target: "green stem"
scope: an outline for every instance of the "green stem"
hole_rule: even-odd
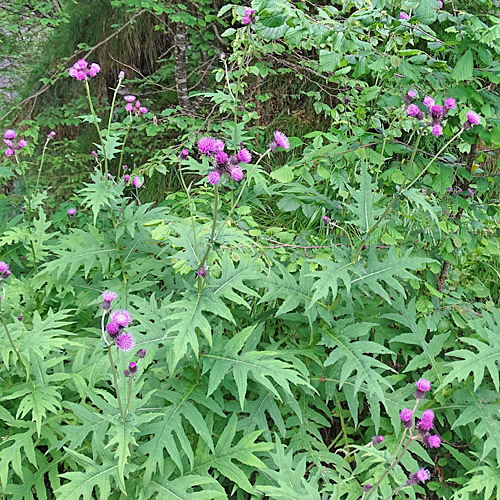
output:
[[[108,345],[107,350],[110,363],[112,371],[114,387],[115,389],[121,415],[122,421],[124,421],[125,415],[123,408],[123,407],[119,390],[116,369],[113,359],[111,350],[112,346],[113,345]]]
[[[199,267],[201,268],[205,263],[212,248],[212,246],[215,240],[215,231],[217,222],[218,206],[218,202],[219,198],[218,193],[218,186],[216,183],[214,193],[214,212],[210,238],[208,247],[200,263]]]
[[[105,144],[98,121],[97,116],[94,109],[90,92],[90,90],[87,79],[85,82],[85,86],[87,94],[89,104],[92,116],[93,116],[94,122],[98,135],[103,150],[104,158],[105,169],[104,176],[104,180],[107,186],[108,161],[106,148]]]
[[[128,414],[129,410],[130,403],[131,399],[132,388],[133,378],[134,377],[130,376],[128,382],[127,395],[126,408],[125,412],[125,416]]]
[[[183,175],[182,161],[179,161],[179,167],[180,177],[182,185],[188,197],[190,211],[191,221],[193,233],[195,253],[199,265],[199,258],[197,240],[195,226],[194,212],[193,201]]]
[[[36,184],[34,194],[35,197],[37,194],[39,184],[41,173],[43,167],[46,149],[48,144],[51,138],[47,138],[44,145],[40,162],[40,166],[38,172]]]
[[[120,177],[121,173],[121,169],[123,162],[123,160],[125,145],[127,141],[133,118],[132,117],[132,113],[130,113],[130,118],[129,125],[128,125],[122,146],[117,173],[117,179]]]

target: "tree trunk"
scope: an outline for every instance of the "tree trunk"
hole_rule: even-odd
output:
[[[188,94],[188,86],[186,64],[186,45],[187,47],[186,30],[185,25],[178,23],[176,27],[175,40],[175,77],[178,100],[183,112],[187,113],[191,111],[192,107]]]

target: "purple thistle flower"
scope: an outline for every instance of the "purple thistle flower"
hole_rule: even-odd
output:
[[[433,98],[429,96],[426,96],[423,100],[423,104],[428,108],[429,108],[435,104],[435,102]]]
[[[123,80],[125,78],[125,74],[124,71],[120,71],[118,75],[118,79],[121,80]]]
[[[445,100],[445,102],[444,106],[446,110],[456,109],[456,101],[455,99],[450,97]]]
[[[200,153],[203,154],[208,155],[212,152],[214,145],[214,140],[210,137],[202,137],[198,142],[198,148]]]
[[[412,117],[416,117],[419,115],[420,111],[418,105],[414,104],[410,104],[407,109],[407,114]]]
[[[71,219],[76,213],[76,208],[69,208],[68,210],[67,208],[67,213]]]
[[[5,151],[5,155],[8,157],[12,156],[16,153],[15,152],[13,149],[9,148]]]
[[[3,261],[0,261],[0,279],[2,279],[8,277],[10,273],[9,266],[8,264]]]
[[[8,147],[13,148],[14,146],[13,142],[12,141],[7,139],[3,139],[3,141]]]
[[[367,484],[362,487],[363,494],[364,493],[366,493],[370,491],[372,487],[368,482]]]
[[[123,333],[116,338],[115,343],[118,349],[122,351],[127,352],[131,350],[135,347],[136,343],[134,338],[131,334],[127,333]]]
[[[332,221],[331,220],[328,216],[324,215],[323,217],[322,215],[322,220],[327,224],[328,224]]]
[[[472,188],[471,189],[469,186],[468,191],[471,196],[474,196],[475,192]]]
[[[126,95],[125,97],[124,95],[124,100],[129,103],[133,103],[136,99],[136,97],[132,95]]]
[[[19,139],[18,146],[19,148],[23,148],[27,146],[27,144],[28,144],[26,140],[22,139],[20,141]]]
[[[424,392],[430,391],[431,387],[431,382],[426,379],[422,378],[420,378],[416,383],[417,390]],[[431,411],[433,410],[428,410]]]
[[[228,155],[222,150],[218,152],[217,153],[215,158],[217,163],[221,165],[226,164],[228,161]]]
[[[434,411],[430,409],[423,411],[422,419],[425,420],[434,420],[435,416]]]
[[[127,104],[126,104],[125,108],[127,112],[132,112],[134,109],[133,104],[129,103]]]
[[[244,176],[244,174],[241,168],[237,166],[235,167],[234,167],[230,170],[230,174],[233,179],[238,182],[242,180]]]
[[[290,149],[290,145],[289,140],[285,134],[280,131],[275,131],[274,133],[274,137],[275,141],[279,147],[281,147],[286,150]]]
[[[117,310],[112,313],[110,317],[112,321],[118,324],[119,326],[124,327],[128,326],[132,321],[132,315],[127,310],[121,309],[122,310]]]
[[[430,113],[433,119],[438,119],[442,117],[444,111],[442,106],[434,104],[430,108]]]
[[[149,111],[148,110],[146,107],[142,106],[140,108],[139,106],[139,111],[141,114],[145,114]]]
[[[117,322],[111,321],[106,326],[106,332],[112,337],[116,336],[118,333],[120,329],[120,324],[119,326]]]
[[[102,294],[103,301],[102,308],[106,310],[108,310],[110,306],[111,302],[117,298],[117,294],[114,292],[109,290],[105,290]]]
[[[217,153],[218,152],[224,151],[225,147],[225,143],[221,140],[219,139],[217,139],[213,141],[213,146],[212,151]]]
[[[246,164],[250,163],[250,162],[252,158],[250,153],[247,148],[243,148],[237,153],[237,157],[241,162]]]
[[[440,436],[436,435],[432,435],[428,437],[424,440],[424,444],[431,448],[439,448],[441,445],[441,440]]]
[[[443,129],[441,125],[439,124],[434,124],[432,128],[432,134],[437,138],[443,134]]]
[[[81,70],[86,69],[88,65],[87,61],[83,59],[79,59],[74,65],[73,67],[78,70],[78,69]]]
[[[219,183],[220,179],[220,174],[218,171],[214,170],[208,174],[208,181],[211,185],[215,185]]]
[[[404,425],[404,427],[408,429],[412,427],[413,423],[413,414],[412,410],[406,408],[400,411],[400,418]]]
[[[408,21],[410,20],[410,16],[406,13],[401,11],[399,15],[400,20],[404,20]]]
[[[384,441],[384,437],[380,435],[377,435],[372,437],[372,444],[375,446],[383,442]]]
[[[91,155],[93,158],[97,158],[98,156],[97,152],[95,151],[91,151]]]
[[[73,78],[76,78],[78,71],[73,67],[68,69],[68,75]]]
[[[4,133],[4,138],[7,139],[13,139],[16,137],[16,133],[15,131],[11,129],[7,129]]]
[[[410,89],[407,94],[407,96],[411,98],[412,99],[416,97],[417,95],[417,91],[413,89]]]
[[[207,276],[208,272],[208,268],[207,266],[203,266],[199,268],[197,272],[198,276],[203,277],[203,278]]]
[[[56,136],[56,132],[52,130],[48,135],[49,138],[54,138]]]
[[[88,71],[88,75],[91,77],[95,77],[100,71],[101,70],[100,65],[96,63],[92,63]]]
[[[416,477],[418,481],[424,482],[430,479],[430,472],[426,469],[425,468],[421,468],[416,474]]]
[[[480,118],[478,114],[473,111],[468,111],[467,114],[467,122],[471,125],[478,125],[480,122]]]
[[[141,187],[142,183],[141,179],[137,176],[135,176],[132,181],[132,185],[133,183],[134,187],[139,188]]]
[[[23,321],[23,317],[20,315],[17,316],[18,321],[22,322]]]
[[[127,184],[130,178],[130,175],[126,174],[124,176],[124,183]]]
[[[189,155],[189,151],[187,149],[183,149],[180,154],[179,156],[179,160],[182,161],[186,160],[187,159]]]
[[[137,373],[137,364],[135,362],[131,362],[130,364],[129,362],[129,367],[128,369],[130,374],[133,375],[136,373]]]
[[[135,103],[135,107],[138,108],[140,108],[141,104],[139,100],[138,99]]]
[[[145,349],[141,349],[136,353],[138,357],[138,358],[143,359],[146,355],[146,351]]]
[[[439,8],[442,8],[443,6],[443,4],[442,0],[438,0]]]
[[[251,24],[251,20],[250,16],[244,16],[242,19],[242,24],[247,25]]]
[[[76,73],[76,79],[79,81],[85,81],[86,79],[86,74],[85,72],[81,70],[77,70]]]

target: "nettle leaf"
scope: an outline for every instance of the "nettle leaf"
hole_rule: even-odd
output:
[[[111,265],[117,258],[117,251],[116,247],[109,238],[104,235],[96,228],[89,225],[85,230],[74,228],[69,235],[64,235],[59,239],[57,247],[52,247],[51,250],[56,254],[57,258],[43,265],[42,269],[38,276],[53,275],[58,279],[64,274],[65,281],[70,280],[83,266],[84,277],[87,278],[91,270],[100,264],[100,269],[103,274],[106,274]]]
[[[483,382],[487,370],[491,377],[496,390],[500,391],[499,379],[500,361],[500,344],[499,340],[500,322],[500,309],[495,309],[492,315],[485,312],[482,319],[471,322],[471,326],[480,337],[486,341],[486,342],[473,338],[460,338],[460,341],[471,346],[477,350],[463,349],[455,350],[447,354],[462,360],[449,363],[450,371],[443,381],[443,385],[453,382],[456,379],[463,381],[467,379],[471,373],[474,379],[474,390],[477,390]]]
[[[95,488],[98,488],[99,494],[98,498],[108,498],[111,493],[111,482],[116,479],[116,475],[118,468],[118,464],[107,456],[103,457],[101,465],[97,463],[88,457],[68,448],[64,449],[78,464],[84,468],[84,472],[66,472],[61,476],[69,481],[55,491],[58,500],[80,500],[81,496],[85,500],[94,500],[96,497]]]
[[[440,360],[440,354],[446,341],[450,337],[450,333],[434,334],[429,342],[426,339],[428,331],[424,318],[417,322],[416,309],[416,298],[413,298],[406,307],[401,299],[399,298],[394,301],[393,306],[398,312],[385,314],[382,317],[396,322],[407,327],[411,331],[397,335],[390,340],[390,344],[398,342],[419,347],[422,352],[417,354],[413,348],[411,351],[411,358],[404,371],[407,372],[419,372],[429,366],[432,367],[433,377],[428,377],[433,381],[437,381],[440,385],[443,381],[443,364]]]
[[[376,206],[383,196],[381,193],[374,193],[375,186],[372,182],[372,178],[368,172],[367,165],[363,163],[360,175],[357,177],[360,183],[360,187],[359,191],[347,185],[352,197],[357,202],[347,205],[347,208],[353,212],[356,218],[350,221],[362,234],[369,232],[374,225],[376,220],[381,216],[385,208]]]
[[[11,470],[12,463],[12,470],[19,476],[21,480],[24,480],[22,465],[26,459],[37,468],[37,463],[34,445],[34,435],[36,431],[35,425],[30,423],[22,423],[27,430],[21,433],[13,433],[2,442],[0,454],[0,476],[1,484],[5,485],[9,484],[8,477]],[[24,455],[21,454],[21,450],[24,450]]]
[[[247,390],[249,375],[255,381],[263,386],[281,401],[282,398],[276,387],[280,387],[288,396],[293,397],[289,384],[311,387],[306,378],[307,374],[302,373],[296,368],[298,362],[293,355],[286,353],[291,362],[287,362],[279,359],[284,354],[279,351],[241,351],[256,326],[251,326],[242,330],[224,345],[222,341],[217,341],[213,352],[201,355],[209,361],[203,365],[203,373],[210,372],[208,391],[208,396],[214,393],[229,372],[233,376],[238,389],[238,397],[242,411],[244,409],[245,397]]]
[[[157,219],[164,219],[167,214],[167,209],[160,207],[151,208],[154,203],[146,203],[139,206],[134,202],[127,205],[121,213],[115,233],[116,235],[115,239],[117,242],[125,230],[130,234],[131,238],[135,236],[137,231],[141,229],[151,221]]]
[[[339,385],[340,389],[354,374],[354,394],[358,393],[363,385],[367,387],[370,394],[375,394],[381,402],[385,402],[385,388],[392,386],[386,376],[386,372],[391,369],[385,364],[375,358],[377,354],[394,354],[393,352],[376,342],[368,340],[359,340],[360,337],[366,336],[369,330],[376,325],[368,323],[353,323],[349,318],[335,322],[329,330],[323,329],[324,333],[321,344],[333,349],[323,365],[327,366],[341,363],[340,381]]]
[[[469,500],[476,497],[475,494],[472,498],[469,493],[477,493],[482,499],[491,499],[500,497],[500,468],[495,463],[477,467],[465,473],[472,476],[462,488],[454,494],[453,498],[456,500]]]
[[[366,264],[361,261],[356,264],[353,268],[353,272],[356,277],[351,278],[351,286],[360,288],[368,297],[373,293],[383,298],[390,304],[392,303],[391,298],[387,291],[394,291],[393,295],[400,294],[406,298],[406,292],[400,281],[406,279],[419,280],[416,276],[408,271],[421,269],[425,264],[433,261],[433,259],[416,257],[412,255],[412,249],[408,249],[403,255],[398,255],[394,246],[390,248],[384,260],[378,260],[378,249],[374,246],[369,249],[368,257]]]
[[[194,397],[197,386],[193,385],[182,392],[176,390],[158,391],[154,394],[172,403],[161,411],[157,420],[141,428],[141,435],[152,435],[151,439],[140,445],[139,451],[148,456],[144,464],[145,469],[144,478],[147,483],[158,469],[163,476],[165,464],[164,449],[176,465],[182,474],[184,470],[183,457],[186,456],[192,467],[194,463],[194,455],[190,441],[183,422],[189,423],[193,428],[196,434],[205,442],[209,449],[214,450],[212,438],[204,419],[197,407],[190,399]]]
[[[197,449],[194,466],[189,472],[189,474],[195,473],[207,475],[210,469],[214,469],[223,476],[227,478],[234,483],[240,488],[250,493],[254,493],[254,489],[248,479],[251,475],[246,471],[242,470],[241,463],[255,469],[266,469],[264,463],[257,457],[257,453],[267,452],[275,446],[271,443],[254,443],[263,431],[256,431],[245,435],[237,442],[233,444],[236,434],[238,417],[234,412],[226,424],[213,453],[206,447],[200,445]]]
[[[304,456],[295,466],[292,452],[285,453],[285,448],[277,436],[276,445],[276,452],[270,454],[277,470],[268,469],[265,473],[276,485],[260,485],[256,486],[256,490],[268,496],[272,499],[281,500],[322,500],[319,491],[320,469],[314,474],[306,474],[307,456]]]

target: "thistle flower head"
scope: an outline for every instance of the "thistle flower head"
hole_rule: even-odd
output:
[[[140,349],[137,353],[138,358],[143,359],[146,355],[146,350],[144,349]]]
[[[384,441],[384,437],[380,435],[377,435],[372,437],[372,444],[375,446],[383,442]]]
[[[250,163],[252,156],[251,158],[251,153],[245,148],[244,148],[237,152],[237,157],[241,162],[246,164]]]
[[[274,134],[274,139],[278,146],[283,148],[283,149],[287,150],[290,148],[290,144],[289,140],[285,134],[280,131],[275,131]]]
[[[118,75],[118,79],[121,80],[123,80],[125,78],[125,74],[124,71],[120,71]]]
[[[88,66],[88,65],[87,61],[83,59],[79,59],[74,65],[73,67],[78,70],[83,70],[87,68]]]
[[[5,155],[8,157],[12,156],[16,153],[15,152],[13,149],[9,148],[5,151]]]
[[[125,174],[123,178],[124,178],[124,183],[127,184],[130,178],[130,175],[129,174]]]
[[[425,445],[431,448],[439,448],[441,445],[441,440],[440,436],[436,435],[431,435],[426,438],[424,442]]]
[[[132,316],[129,311],[128,311],[124,309],[120,309],[113,312],[110,317],[112,321],[118,324],[119,326],[124,327],[128,326],[132,321]]]
[[[442,106],[435,104],[430,107],[430,113],[432,117],[432,118],[437,119],[441,118],[443,115],[444,110]]]
[[[130,374],[132,375],[136,373],[137,373],[137,364],[135,362],[131,362],[130,364],[129,362],[129,367],[128,369]]]
[[[411,89],[407,92],[407,96],[413,99],[414,98],[417,96],[417,91],[413,89]]]
[[[425,481],[429,480],[430,476],[430,472],[426,469],[425,468],[421,468],[416,474],[416,478],[421,482],[425,482]]]
[[[445,109],[449,110],[457,108],[456,107],[456,101],[455,99],[450,97],[446,99],[444,105]]]
[[[244,176],[244,174],[241,168],[237,166],[235,166],[230,170],[230,174],[233,179],[238,182],[242,180]]]
[[[89,68],[88,62],[83,59],[79,59],[68,71],[69,76],[75,78],[80,81],[83,81],[87,79],[87,76],[91,77],[95,77],[101,70],[100,66],[96,63],[92,63]]]
[[[99,64],[95,63],[92,63],[88,71],[88,76],[93,77],[94,77],[99,73],[101,69]]]
[[[0,279],[4,279],[8,277],[11,273],[9,269],[9,265],[3,261],[0,261]]]
[[[417,380],[416,384],[417,390],[424,392],[430,391],[431,387],[431,383],[428,379],[421,378]],[[428,412],[432,412],[432,413],[434,417],[432,410],[425,410]]]
[[[406,408],[400,411],[400,418],[406,428],[411,428],[413,424],[413,414],[412,410]]]
[[[478,125],[480,122],[480,118],[478,114],[473,111],[468,111],[467,114],[467,122],[471,125]]]
[[[372,486],[368,483],[362,487],[362,492],[365,493],[369,492],[371,490]]]
[[[68,210],[67,208],[67,213],[71,219],[76,213],[76,208],[69,208]]]
[[[18,141],[18,146],[19,148],[23,148],[27,146],[27,144],[28,144],[26,140],[22,139]]]
[[[416,117],[419,115],[420,111],[418,105],[414,104],[410,104],[407,109],[407,114],[412,117]]]
[[[93,158],[97,158],[98,156],[97,152],[94,150],[92,152],[91,150],[91,155]]]
[[[127,352],[131,350],[135,347],[136,343],[134,337],[129,333],[123,333],[117,337],[115,341],[115,343],[118,349],[124,352]]]
[[[15,131],[11,129],[7,129],[4,133],[4,138],[7,139],[13,139],[16,137],[16,133]]]
[[[429,96],[426,96],[423,100],[423,104],[428,108],[429,108],[435,104],[435,102],[433,98]]]
[[[133,104],[129,103],[127,103],[125,107],[125,110],[128,112],[132,112],[134,109]]]
[[[111,321],[106,326],[106,332],[112,337],[116,336],[118,333],[120,329],[120,324],[119,326],[117,322]]]
[[[209,155],[213,150],[214,146],[214,140],[210,137],[202,137],[198,142],[198,148],[200,153],[205,155]]]
[[[141,187],[142,183],[140,177],[136,176],[132,179],[132,183],[134,187],[139,188]]]
[[[207,266],[203,266],[199,268],[197,272],[198,276],[203,277],[203,278],[207,276],[208,272],[208,268]]]
[[[331,222],[331,218],[327,217],[329,216],[324,215],[323,217],[322,215],[322,220],[327,224],[329,224]]]
[[[242,19],[242,24],[247,25],[251,24],[252,20],[251,22],[251,17],[249,16],[244,16]]]
[[[224,151],[225,147],[225,143],[221,140],[219,139],[217,139],[213,141],[213,146],[212,151],[217,153],[218,152]]]
[[[443,129],[441,125],[438,123],[439,124],[434,124],[432,127],[432,133],[436,138],[440,137],[443,133]]]
[[[212,170],[208,175],[208,181],[211,185],[215,185],[219,183],[220,179],[220,173],[216,170]]]
[[[110,307],[111,302],[117,298],[117,294],[114,292],[109,290],[105,290],[102,294],[103,301],[102,308],[106,310],[108,310]]]
[[[399,15],[400,20],[406,20],[406,21],[410,20],[410,16],[406,13],[401,11]]]
[[[54,138],[56,135],[56,133],[53,129],[48,135],[49,138]]]
[[[216,157],[215,156],[216,161],[219,165],[223,165],[227,163],[229,158],[228,159],[228,155],[225,152],[221,150],[222,151],[217,152]]]
[[[124,95],[124,100],[129,103],[133,103],[136,99],[136,97],[132,95],[126,95],[125,97]]]
[[[189,151],[187,149],[183,149],[179,155],[179,160],[182,161],[183,161],[187,159],[189,155]]]
[[[148,108],[147,108],[143,106],[142,106],[140,107],[139,108],[139,113],[142,114],[146,114],[148,112]]]

